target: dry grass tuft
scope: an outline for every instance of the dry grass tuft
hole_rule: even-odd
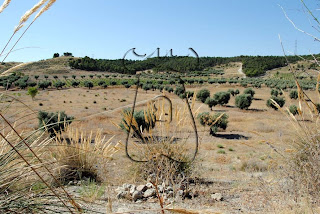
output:
[[[106,164],[111,160],[113,156],[118,150],[119,143],[115,144],[111,142],[112,138],[106,140],[99,129],[94,135],[92,131],[89,135],[79,130],[67,126],[66,132],[58,135],[55,144],[51,150],[53,158],[59,166],[61,166],[57,172],[62,181],[78,180],[86,177],[93,180],[101,182],[106,178]]]

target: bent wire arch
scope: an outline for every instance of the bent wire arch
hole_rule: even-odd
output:
[[[139,160],[135,159],[130,155],[128,150],[128,146],[133,118],[134,113],[136,105],[137,96],[140,83],[140,74],[138,74],[137,77],[136,87],[133,104],[131,113],[130,118],[129,129],[127,133],[125,144],[125,151],[126,155],[131,161],[140,163],[144,163],[150,161],[148,160]],[[191,118],[195,136],[195,148],[194,152],[190,161],[180,161],[170,157],[164,154],[161,154],[161,156],[165,157],[173,161],[180,163],[189,163],[194,161],[197,155],[199,148],[199,140],[198,133],[195,121],[188,98],[187,96],[186,98],[184,98]],[[172,104],[171,99],[164,95],[159,95],[151,100],[155,100],[159,98],[163,98],[167,100],[169,102],[170,106],[170,119],[169,123],[173,122],[172,121]],[[186,91],[185,87],[184,82],[180,77],[178,77],[179,83],[181,83],[184,90],[185,91]]]

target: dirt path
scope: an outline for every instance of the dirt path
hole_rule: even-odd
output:
[[[246,76],[242,69],[242,62],[239,69],[238,68],[238,73],[244,77],[242,78],[246,78]]]

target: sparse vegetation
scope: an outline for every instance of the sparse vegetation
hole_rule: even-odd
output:
[[[248,109],[250,106],[252,102],[252,98],[251,94],[244,94],[236,96],[235,103],[236,106],[241,109]]]

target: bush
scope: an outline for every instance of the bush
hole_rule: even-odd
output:
[[[228,122],[228,115],[218,113],[214,115],[211,115],[207,112],[206,112],[199,114],[198,117],[200,124],[204,126],[209,126],[210,128],[210,135],[215,136],[216,133],[219,129],[226,130]]]
[[[276,110],[278,110],[278,109],[273,103],[271,100],[272,99],[281,107],[283,107],[285,103],[285,99],[282,97],[277,97],[273,96],[269,99],[268,99],[266,104],[267,106],[272,108]]]
[[[200,90],[196,95],[196,98],[202,102],[202,103],[206,103],[205,102],[208,97],[210,97],[210,91],[206,89],[204,89]]]
[[[290,113],[292,113],[294,115],[298,114],[298,109],[296,105],[291,105],[289,108]]]
[[[68,124],[70,124],[74,118],[75,117],[69,116],[67,116],[64,111],[60,112],[52,113],[43,111],[39,111],[38,116],[39,124],[39,128],[48,131],[51,137],[55,137],[56,135],[56,133],[58,133],[64,130]]]
[[[151,85],[147,84],[143,84],[142,89],[146,91],[146,92],[151,89]]]
[[[105,81],[103,80],[99,80],[98,83],[99,86],[103,86],[105,83]]]
[[[141,131],[147,130],[151,129],[155,127],[156,115],[151,112],[146,112],[142,110],[134,112],[133,116],[133,120],[131,126],[132,131],[133,129],[133,137],[143,139],[143,137]],[[129,124],[131,116],[131,109],[126,109],[122,111],[122,113],[123,119],[119,125],[121,129],[128,133],[129,130]]]
[[[296,90],[294,90],[290,92],[289,97],[292,99],[298,99],[298,91]]]
[[[76,87],[80,85],[80,82],[78,81],[72,81],[71,84],[73,87]]]
[[[231,94],[233,96],[235,96],[235,91],[233,89],[229,89],[227,92]]]
[[[181,95],[185,97],[185,91],[183,87],[182,86],[178,86],[178,88],[177,86],[174,92],[177,96],[180,96]]]
[[[253,99],[251,95],[249,94],[244,94],[236,96],[235,103],[236,106],[241,109],[248,109],[250,106],[252,102],[252,98]]]
[[[65,83],[60,81],[58,81],[54,83],[54,87],[58,88],[57,89],[61,88],[61,90],[64,85],[65,87]]]
[[[170,93],[171,93],[175,90],[171,87],[169,85],[168,88],[166,85],[165,90],[168,91]]]
[[[94,85],[93,84],[91,81],[85,81],[84,84],[84,86],[89,88],[89,89],[93,88]]]
[[[34,87],[38,84],[35,82],[30,82],[29,81],[28,86],[33,87]]]
[[[278,94],[278,90],[272,89],[271,92],[271,96],[273,96],[277,97],[279,93]]]
[[[32,99],[33,101],[34,99],[34,97],[38,94],[38,90],[37,87],[29,87],[28,90],[28,95],[30,95]]]
[[[46,81],[42,82],[41,81],[38,85],[40,89],[41,88],[43,90],[49,87],[50,86],[50,82]]]
[[[240,92],[237,88],[234,92],[235,96],[236,95],[240,94]]]
[[[227,92],[216,92],[218,93],[214,94],[214,98],[218,103],[220,105],[224,105],[228,103],[230,99],[230,94]]]
[[[218,103],[215,99],[208,97],[205,102],[205,105],[206,103],[209,107],[211,111],[212,109],[212,107],[217,105]]]
[[[249,88],[245,89],[243,93],[246,94],[250,94],[253,98],[255,94],[255,92],[252,88]]]

